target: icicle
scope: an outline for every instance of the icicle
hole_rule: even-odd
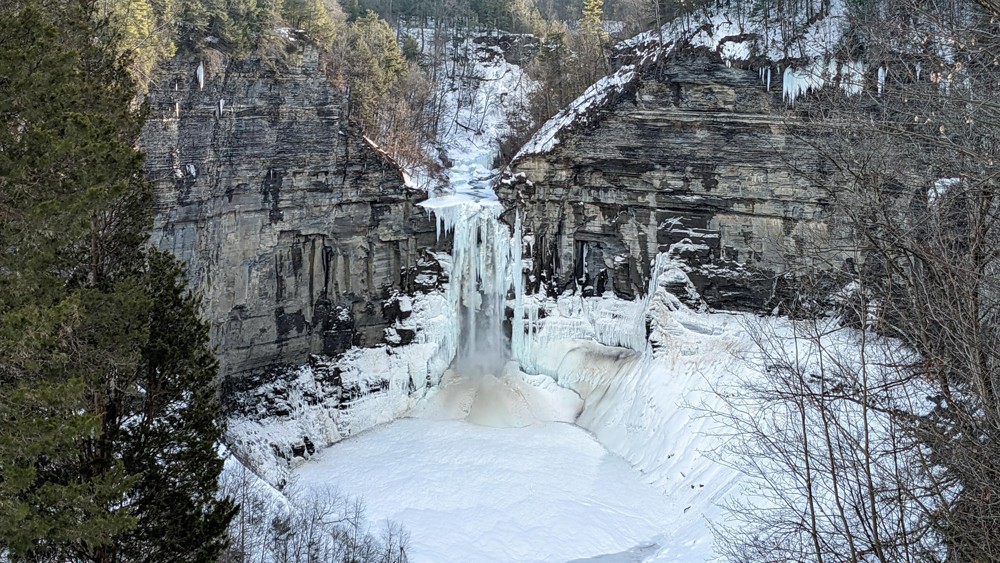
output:
[[[175,102],[175,107],[174,109],[175,113],[175,117],[179,117],[180,110],[180,106],[179,102]]]
[[[767,92],[771,92],[771,83],[772,79],[771,74],[771,70],[770,65],[766,70],[766,80]]]
[[[878,81],[877,91],[878,95],[882,95],[885,86],[887,70],[885,66],[880,66],[877,72],[877,83]]]
[[[219,99],[218,103],[217,112],[217,116],[220,120],[222,118],[225,104],[225,100],[223,99]]]
[[[855,61],[844,63],[840,69],[840,75],[841,77],[840,86],[843,91],[849,95],[855,95],[861,93],[863,90],[866,67],[864,63]]]
[[[197,82],[198,80],[199,89],[204,89],[205,77],[204,66],[203,62],[199,62],[196,72]]]
[[[506,339],[503,330],[508,290],[514,286],[517,293],[519,248],[499,218],[503,208],[497,201],[463,201],[456,204],[429,208],[435,213],[438,237],[451,231],[453,244],[452,259],[446,296],[449,304],[448,316],[452,319],[453,339],[457,346],[456,366],[472,375],[499,372],[505,360]]]
[[[785,69],[783,76],[783,83],[782,87],[783,91],[783,99],[791,105],[794,105],[795,100],[797,97],[797,82],[795,72],[791,67]]]
[[[915,63],[915,70],[916,80],[920,82],[922,66],[920,62]]]

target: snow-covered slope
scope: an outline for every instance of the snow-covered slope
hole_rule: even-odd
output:
[[[496,174],[493,165],[499,141],[511,132],[513,118],[526,110],[529,95],[539,87],[519,65],[509,60],[515,43],[530,42],[530,37],[486,31],[445,27],[404,27],[401,33],[416,40],[426,62],[436,61],[433,71],[437,80],[434,104],[439,111],[436,146],[428,148],[442,157],[447,182],[438,188],[439,196],[453,195],[427,205],[431,208],[453,205],[461,201],[482,199],[496,200],[490,187]]]

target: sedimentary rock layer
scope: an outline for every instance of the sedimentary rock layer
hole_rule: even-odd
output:
[[[173,253],[187,264],[190,283],[204,298],[203,308],[226,375],[265,370],[278,364],[303,364],[310,353],[334,354],[354,345],[368,346],[384,340],[384,330],[398,314],[389,298],[393,292],[411,288],[422,249],[434,243],[434,223],[415,205],[426,196],[405,187],[401,170],[348,123],[344,95],[327,81],[316,52],[306,49],[279,61],[256,58],[236,62],[214,51],[179,56],[161,68],[149,94],[150,115],[140,143],[148,155],[147,169],[155,184],[157,216],[151,243]]]
[[[637,73],[635,83],[586,118],[586,127],[567,125],[557,144],[517,158],[497,189],[503,202],[520,212],[526,231],[534,235],[533,258],[535,279],[558,291],[577,286],[588,292],[612,291],[626,299],[646,292],[652,259],[660,252],[671,251],[688,265],[690,278],[707,304],[724,308],[754,308],[774,305],[783,280],[812,267],[837,268],[844,258],[814,253],[817,241],[844,238],[846,233],[828,221],[831,193],[816,180],[826,175],[824,159],[806,142],[810,130],[782,108],[780,92],[768,92],[756,72],[727,66],[718,57],[703,53],[672,54]]]

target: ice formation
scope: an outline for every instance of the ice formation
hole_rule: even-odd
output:
[[[457,344],[458,355],[455,362],[462,370],[482,374],[495,374],[504,365],[506,343],[502,328],[507,294],[512,286],[512,280],[521,276],[512,259],[512,248],[520,243],[512,244],[512,236],[507,226],[498,219],[503,207],[499,202],[489,199],[442,198],[446,201],[431,200],[424,205],[436,215],[439,237],[450,234],[452,238],[452,256],[449,282],[446,292],[449,312],[453,317],[453,339]]]
[[[634,301],[569,293],[556,297],[526,293],[523,275],[534,239],[523,235],[519,216],[511,229],[500,218],[503,208],[489,188],[497,139],[531,83],[490,47],[479,48],[468,38],[458,44],[487,55],[463,83],[441,86],[450,112],[442,122],[443,149],[451,163],[449,193],[422,204],[436,218],[438,239],[451,238],[452,254],[439,256],[450,280],[444,291],[405,298],[416,342],[402,347],[350,351],[337,365],[346,381],[363,387],[389,381],[386,392],[368,394],[345,410],[338,404],[318,414],[308,408],[269,428],[242,427],[247,440],[278,431],[295,438],[324,426],[328,443],[405,415],[439,422],[405,421],[374,430],[372,441],[349,440],[297,472],[304,482],[324,484],[335,478],[368,497],[377,516],[403,520],[415,531],[413,560],[565,560],[568,556],[599,557],[603,550],[624,550],[603,560],[695,561],[716,559],[710,527],[723,516],[722,502],[746,485],[738,471],[705,452],[723,447],[716,421],[704,414],[725,408],[718,389],[727,385],[738,394],[740,380],[759,376],[750,324],[757,321],[787,338],[796,328],[787,319],[700,313],[687,308],[666,288],[691,283],[674,255],[687,241],[656,257],[646,295]],[[819,23],[799,49],[811,63],[780,69],[784,99],[791,104],[810,90],[838,83],[847,93],[860,93],[868,67],[864,62],[833,62],[818,46],[837,34],[836,22]],[[606,78],[540,130],[523,154],[551,150],[563,129],[628,88],[646,60],[656,60],[663,52],[653,48],[638,62]],[[662,520],[641,522],[642,511],[622,509],[592,491],[616,485],[620,478],[606,473],[605,449],[625,460],[648,486],[667,495],[649,498]],[[732,57],[739,57],[747,45],[718,38],[744,31],[742,24],[719,20],[712,26],[698,26],[692,39]],[[547,502],[510,506],[510,496],[497,482],[532,492]],[[567,466],[542,463],[545,454],[557,449],[578,462]],[[959,180],[942,178],[927,195],[931,204]],[[621,525],[619,538],[597,538],[605,521]],[[572,422],[592,433],[597,442],[587,442],[570,427],[551,422]],[[760,70],[762,88],[771,89],[772,66]],[[569,500],[554,494],[555,487],[571,481]],[[305,367],[297,374],[307,388],[315,380]],[[475,428],[442,420],[467,420],[492,428]],[[472,536],[486,539],[491,545],[469,546]],[[562,541],[584,531],[586,541]],[[888,69],[878,68],[880,92]],[[505,337],[504,320],[510,319],[510,338]],[[509,462],[524,473],[503,469]],[[582,507],[564,508],[583,498]],[[469,489],[457,483],[471,479]]]
[[[438,94],[443,100],[445,109],[438,131],[442,149],[450,162],[448,194],[426,200],[422,205],[436,217],[438,238],[452,237],[452,249],[447,290],[447,314],[453,319],[448,339],[456,344],[456,366],[465,371],[499,375],[508,354],[503,328],[508,293],[520,276],[520,240],[519,228],[513,233],[499,218],[504,207],[498,202],[490,184],[497,174],[492,162],[499,149],[499,140],[509,131],[512,116],[523,112],[528,105],[528,94],[538,86],[520,67],[507,61],[500,47],[486,43],[482,36],[470,35],[459,41],[445,43],[453,56],[444,57],[448,66],[470,57],[476,63],[471,73],[454,67],[444,74],[455,78],[441,80]],[[412,28],[404,32],[420,41],[426,51],[436,48],[436,29]]]

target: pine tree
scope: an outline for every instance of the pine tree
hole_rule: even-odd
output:
[[[348,20],[352,22],[363,15],[364,11],[359,0],[340,0],[340,3],[345,14]]]
[[[349,82],[351,115],[373,138],[378,136],[381,105],[385,103],[390,89],[402,78],[408,67],[393,30],[388,23],[371,10],[350,24],[345,42],[341,47],[341,54]]]
[[[337,3],[329,3],[322,0],[283,0],[281,12],[286,23],[297,29],[302,29],[306,31],[312,40],[321,46],[328,47],[333,41],[336,33],[337,23],[343,21],[344,17]]]
[[[144,92],[151,81],[154,69],[160,61],[173,56],[175,52],[174,38],[176,17],[176,3],[172,0],[164,0],[153,2],[146,0],[96,0],[97,18],[106,26],[106,33],[113,36],[121,51],[130,53],[130,71]]]
[[[139,364],[133,375],[134,381],[108,389],[109,403],[117,407],[117,418],[105,417],[104,441],[107,448],[119,455],[129,475],[138,475],[138,481],[130,493],[131,501],[130,511],[138,520],[138,525],[117,538],[117,559],[136,561],[214,561],[224,546],[224,533],[234,512],[230,502],[216,500],[217,478],[223,466],[216,452],[222,429],[214,381],[219,367],[208,346],[208,327],[198,316],[199,300],[185,289],[182,269],[172,256],[151,250],[147,256],[141,291],[146,298]]]
[[[594,37],[601,43],[607,42],[608,35],[603,26],[604,8],[604,4],[603,0],[584,0],[581,22],[581,28],[583,32]]]
[[[0,531],[0,560],[211,561],[222,547],[221,538],[233,510],[229,502],[215,500],[216,480],[221,468],[214,449],[221,432],[219,407],[214,398],[215,365],[207,349],[207,329],[197,316],[196,301],[186,293],[174,260],[145,248],[151,221],[151,191],[143,176],[142,155],[134,148],[144,115],[133,106],[136,89],[117,45],[107,41],[105,22],[96,17],[93,4],[85,0],[0,0]]]

